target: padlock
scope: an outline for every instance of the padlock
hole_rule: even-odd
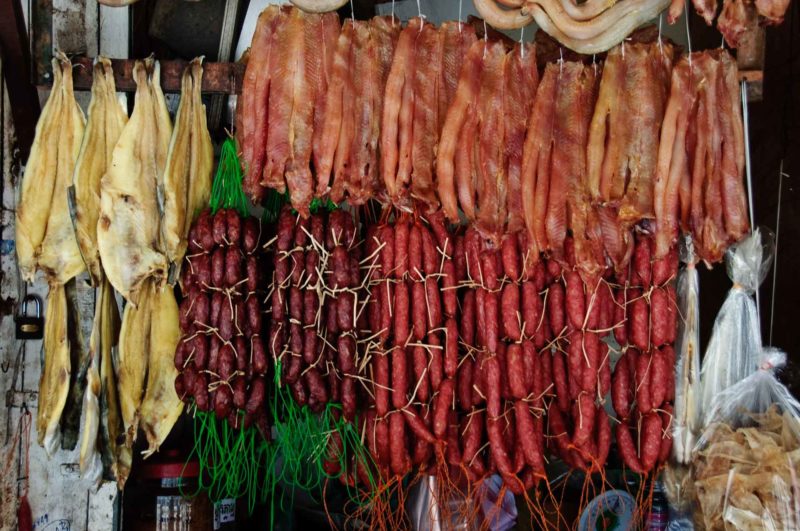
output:
[[[16,339],[26,340],[37,339],[43,339],[44,320],[41,313],[41,302],[38,296],[34,295],[28,295],[22,302],[22,306],[21,313],[15,317],[16,331]],[[34,316],[28,314],[28,302],[32,300],[36,308]]]

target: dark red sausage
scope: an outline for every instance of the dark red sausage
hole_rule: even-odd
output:
[[[441,277],[441,295],[444,312],[447,317],[455,317],[457,312],[458,303],[457,292],[457,281],[454,263],[451,259],[447,259],[443,264]]]
[[[397,221],[395,225],[394,246],[394,276],[398,279],[404,279],[408,274],[409,261],[408,250],[410,231],[409,224],[406,219],[402,221]]]
[[[452,407],[455,389],[455,381],[451,378],[446,378],[440,385],[435,399],[433,413],[433,433],[436,438],[440,440],[444,440],[447,430],[449,412]]]
[[[521,341],[522,333],[520,322],[522,316],[520,304],[520,293],[518,285],[510,283],[505,285],[502,291],[502,300],[501,304],[502,310],[503,330],[506,337],[510,340],[516,342]]]
[[[427,345],[429,345],[430,364],[429,367],[431,386],[432,391],[436,392],[444,377],[442,343],[438,332],[430,332],[427,337]]]
[[[652,408],[651,400],[650,377],[652,369],[652,358],[651,354],[641,352],[636,359],[635,373],[636,395],[636,399],[638,410],[641,414],[647,414]]]
[[[389,359],[386,353],[382,351],[374,352],[373,358],[374,366],[375,392],[375,402],[377,414],[382,417],[387,413],[389,408],[390,378]]]
[[[458,367],[458,343],[459,339],[458,332],[458,325],[455,319],[451,317],[446,320],[445,327],[444,369],[444,374],[449,378],[455,377]]]
[[[504,372],[505,378],[508,382],[509,391],[512,398],[520,400],[526,397],[528,393],[528,388],[526,380],[526,376],[525,365],[523,359],[523,350],[521,345],[517,343],[512,343],[507,346],[505,354],[507,367]]]
[[[226,209],[219,209],[213,217],[212,226],[212,231],[214,242],[217,246],[225,246],[227,238],[226,216]]]
[[[559,283],[554,283],[549,288],[547,294],[548,318],[553,332],[557,337],[563,333],[566,326],[566,322],[564,313],[565,303],[565,297],[564,286]]]
[[[435,277],[429,276],[425,281],[425,285],[427,308],[428,325],[429,329],[435,329],[442,326],[442,311],[439,288]]]
[[[412,325],[413,336],[416,341],[421,341],[425,336],[427,332],[428,312],[428,306],[426,300],[426,290],[424,282],[411,282],[412,302],[411,303]]]
[[[395,291],[394,308],[394,334],[396,346],[405,346],[410,336],[409,323],[409,292],[405,282],[399,282],[394,287]]]
[[[250,254],[254,253],[257,249],[259,242],[261,229],[259,219],[252,217],[248,217],[244,219],[243,228],[243,236],[242,247],[245,253]]]
[[[401,347],[395,347],[392,351],[391,369],[392,381],[392,404],[394,408],[399,409],[403,408],[407,404],[408,384],[408,380],[407,357],[405,349]]]
[[[389,437],[391,469],[396,476],[403,476],[410,471],[411,465],[406,442],[405,423],[404,416],[401,412],[396,412],[389,416]]]
[[[464,295],[462,302],[462,309],[460,321],[460,341],[471,348],[475,346],[476,307],[475,300],[475,291],[469,290]]]
[[[513,282],[518,282],[520,279],[520,251],[516,235],[510,235],[506,234],[502,241],[502,259],[504,274]]]
[[[620,454],[625,464],[634,472],[640,474],[645,472],[636,451],[636,447],[627,423],[623,422],[616,425],[616,438]]]
[[[564,273],[566,304],[566,311],[569,322],[575,330],[583,330],[586,311],[584,288],[583,282],[579,274],[574,271],[567,271]]]
[[[484,298],[485,334],[485,346],[491,352],[496,352],[498,347],[499,337],[500,331],[499,297],[498,292],[486,291]]]
[[[458,369],[458,376],[457,395],[460,408],[465,411],[470,409],[472,402],[473,391],[472,387],[473,383],[473,361],[466,357],[461,363]]]
[[[408,266],[410,279],[418,282],[423,280],[424,273],[422,259],[422,232],[418,221],[411,226],[408,239]]]
[[[628,333],[631,344],[644,352],[650,349],[650,323],[648,303],[639,290],[632,290],[631,294],[632,298],[629,304],[630,310],[628,313],[629,319],[629,329]]]
[[[214,287],[221,288],[225,287],[226,257],[226,249],[221,247],[216,249],[211,256],[211,285]]]
[[[412,347],[413,369],[415,379],[416,401],[427,402],[430,397],[430,384],[428,366],[428,356],[426,348],[421,345],[416,345]]]

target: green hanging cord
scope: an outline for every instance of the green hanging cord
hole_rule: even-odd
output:
[[[222,208],[234,208],[241,216],[247,216],[249,212],[246,197],[242,188],[242,172],[236,149],[235,140],[230,136],[222,144],[219,163],[212,185],[211,195],[209,203],[213,213]]]

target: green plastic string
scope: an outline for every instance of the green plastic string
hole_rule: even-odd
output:
[[[194,411],[194,432],[195,444],[183,468],[196,457],[199,467],[198,484],[194,492],[186,492],[182,490],[182,494],[192,497],[202,492],[206,493],[211,501],[215,503],[221,500],[246,498],[249,514],[253,512],[257,503],[265,503],[268,497],[273,495],[275,484],[271,473],[275,462],[275,447],[263,437],[256,427],[252,426],[246,428],[242,425],[238,428],[232,428],[227,421],[217,419],[213,412]],[[238,413],[243,421],[243,413]],[[263,478],[263,482],[259,483],[259,478]]]
[[[246,197],[242,188],[242,172],[236,149],[235,139],[229,137],[222,144],[219,163],[212,185],[211,195],[209,203],[213,213],[222,208],[234,208],[241,216],[247,216],[249,212]]]

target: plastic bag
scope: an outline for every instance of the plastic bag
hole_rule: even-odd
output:
[[[701,369],[701,391],[700,409],[703,415],[703,425],[707,426],[709,421],[708,410],[718,394],[753,373],[758,368],[758,358],[761,352],[760,322],[753,295],[769,270],[774,253],[774,235],[767,228],[757,228],[751,235],[729,248],[726,254],[726,264],[728,275],[734,283],[716,318]]]
[[[679,272],[677,283],[677,299],[679,320],[676,347],[676,381],[673,424],[673,446],[672,450],[673,460],[679,464],[688,464],[691,460],[691,453],[701,426],[700,410],[699,405],[700,389],[699,286],[698,273],[696,269],[697,257],[694,252],[692,237],[687,235],[681,247],[681,259],[687,266]]]
[[[718,394],[707,414],[710,423],[701,436],[693,455],[693,474],[698,504],[696,517],[709,530],[738,529],[800,529],[800,491],[797,486],[800,475],[800,404],[776,378],[773,371],[786,363],[785,353],[768,348],[762,354],[758,371]]]

